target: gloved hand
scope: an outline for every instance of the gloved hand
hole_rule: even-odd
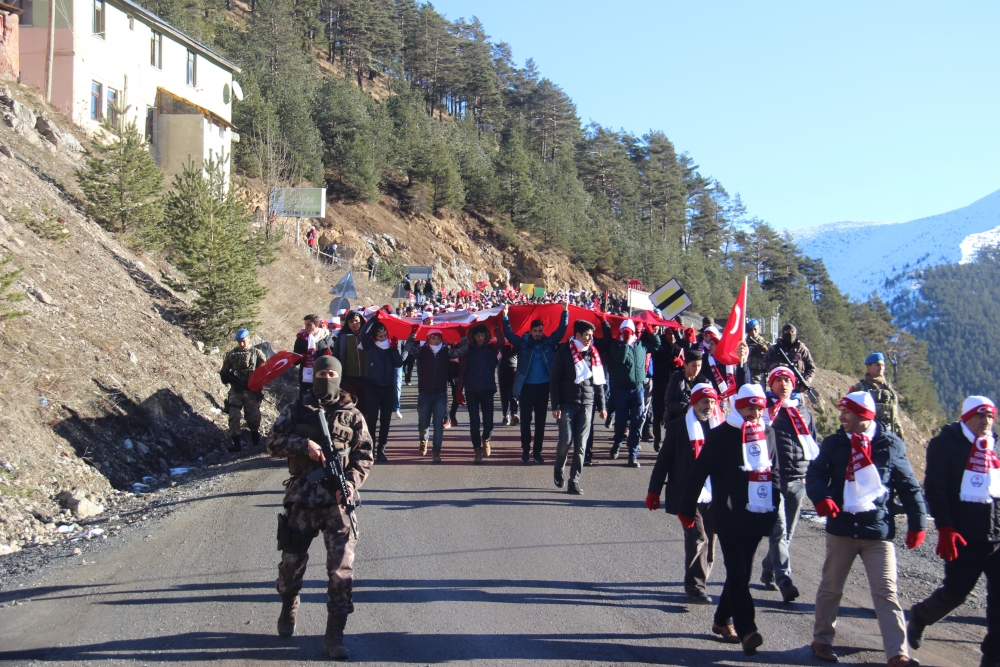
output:
[[[456,401],[459,406],[466,406],[466,401],[464,393],[464,390],[458,390],[456,393]]]
[[[685,365],[684,360],[682,357],[678,356],[673,359],[673,364],[674,368],[679,369],[683,367]]]
[[[685,337],[688,342],[693,344],[697,342],[697,337],[695,329],[692,327],[688,327],[690,328],[685,329]]]
[[[659,509],[660,505],[660,500],[659,495],[651,492],[649,492],[646,497],[645,504],[648,509],[652,511]]]
[[[905,541],[907,548],[911,550],[916,548],[924,542],[926,535],[926,531],[922,530],[908,530]]]
[[[938,527],[938,543],[936,549],[936,554],[943,559],[947,561],[954,561],[958,556],[958,546],[965,546],[968,544],[961,535],[953,528],[949,526]]]
[[[818,515],[824,517],[829,517],[834,518],[840,512],[840,508],[836,504],[831,498],[826,498],[815,504],[815,508]]]
[[[390,349],[394,349],[398,348],[398,342],[399,344],[398,338],[394,337],[393,336],[390,340]]]
[[[688,517],[678,514],[678,518],[685,529],[689,529],[694,527],[695,523],[695,517]]]

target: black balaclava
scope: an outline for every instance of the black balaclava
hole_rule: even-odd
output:
[[[797,331],[793,328],[783,329],[781,336],[782,340],[787,346],[791,346],[795,342],[796,338]]]
[[[336,402],[339,398],[340,388],[342,377],[342,365],[338,358],[329,355],[317,356],[313,366],[314,375],[312,387],[312,393],[322,405]],[[339,374],[337,378],[322,378],[318,377],[319,372],[333,370]]]

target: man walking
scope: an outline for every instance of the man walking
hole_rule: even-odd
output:
[[[726,568],[726,578],[713,621],[712,631],[731,643],[741,643],[746,656],[754,655],[764,641],[755,624],[755,609],[749,586],[756,550],[762,538],[771,534],[776,517],[774,501],[780,487],[780,472],[772,466],[777,454],[768,441],[762,415],[767,401],[760,385],[749,383],[739,389],[731,403],[733,407],[726,416],[726,421],[706,434],[704,449],[695,460],[682,494],[678,518],[686,530],[695,527],[695,514],[707,480],[711,476],[711,508]]]
[[[663,442],[650,478],[645,506],[652,512],[660,507],[660,494],[666,485],[663,504],[666,513],[676,515],[680,513],[681,496],[688,476],[705,443],[706,434],[718,424],[715,415],[717,394],[709,383],[700,383],[695,386],[690,397],[690,406],[686,414],[668,423],[665,428]],[[684,528],[684,553],[685,565],[684,586],[688,602],[694,604],[712,604],[706,586],[713,567],[716,542],[716,532],[710,504],[712,499],[711,483],[707,481],[697,500],[693,526]]]
[[[343,327],[330,335],[331,342],[330,347],[333,355],[340,360],[342,367],[342,389],[355,397],[356,405],[363,415],[367,416],[367,390],[365,382],[368,367],[365,348],[362,338],[361,330],[365,322],[363,315],[356,311],[349,311],[342,318]]]
[[[390,341],[386,327],[373,316],[362,328],[359,336],[365,355],[365,385],[367,392],[367,425],[371,434],[378,426],[378,436],[375,454],[376,460],[381,463],[388,461],[385,451],[393,413],[396,409],[398,396],[396,387],[397,369],[401,368],[403,361],[395,340]]]
[[[368,281],[371,282],[374,278],[378,262],[375,253],[372,253],[367,260],[366,263],[368,270]]]
[[[509,319],[509,305],[504,306],[501,321],[505,338],[512,344],[517,353],[517,368],[513,390],[521,409],[521,426],[522,462],[527,463],[531,460],[532,448],[532,414],[535,422],[533,460],[537,463],[543,463],[542,450],[549,398],[552,361],[556,347],[565,335],[569,323],[568,301],[564,301],[560,324],[552,335],[546,336],[544,332],[544,323],[540,320],[532,320],[529,332],[520,337],[516,336],[511,329]]]
[[[519,425],[518,408],[518,402],[513,390],[517,367],[517,353],[509,342],[501,350],[497,373],[502,415],[502,424],[507,425]]]
[[[451,359],[460,356],[460,350],[453,349],[443,341],[443,335],[441,329],[431,329],[428,334],[426,344],[421,346],[415,340],[417,324],[407,341],[405,348],[406,354],[417,355],[418,387],[418,429],[420,441],[419,449],[421,457],[426,455],[428,447],[428,429],[433,423],[433,444],[432,463],[441,464],[441,453],[443,438],[444,423],[448,407],[448,374]]]
[[[491,453],[491,440],[494,423],[495,395],[497,391],[496,378],[496,370],[498,362],[498,353],[504,344],[502,333],[497,326],[497,342],[491,345],[489,329],[484,325],[477,325],[470,330],[467,343],[458,351],[464,355],[460,365],[457,391],[463,393],[468,407],[471,439],[474,451],[475,463],[481,463],[484,456],[489,457]],[[480,423],[480,412],[483,419]]]
[[[897,569],[894,543],[895,523],[888,500],[895,495],[902,503],[908,518],[907,547],[912,550],[924,542],[926,527],[926,512],[919,484],[912,471],[902,440],[879,425],[875,418],[875,407],[870,395],[864,392],[852,392],[839,401],[840,430],[823,440],[818,456],[807,468],[806,487],[818,515],[826,517],[826,554],[815,604],[815,620],[812,650],[819,659],[830,662],[839,661],[832,648],[836,621],[845,583],[854,561],[860,556],[866,571],[889,667],[901,667],[918,664],[908,656],[903,613],[897,595]]]
[[[620,325],[617,338],[610,342],[610,389],[615,411],[614,438],[609,458],[617,459],[628,429],[627,447],[628,451],[628,467],[639,468],[638,450],[643,411],[645,404],[644,385],[646,377],[646,354],[660,349],[660,336],[646,331],[640,338],[636,334],[635,323],[630,319],[626,319]],[[612,339],[611,328],[605,316],[602,320],[602,328],[605,338]]]
[[[872,397],[876,406],[876,419],[887,429],[903,439],[903,432],[898,413],[898,395],[884,376],[885,366],[884,355],[880,352],[874,352],[865,359],[866,372],[865,377],[851,388],[852,392],[861,391],[868,392]]]
[[[242,328],[235,333],[236,347],[225,355],[220,373],[221,380],[230,387],[226,402],[229,414],[229,423],[232,445],[228,451],[233,452],[241,451],[241,415],[245,417],[250,432],[252,445],[257,446],[260,440],[260,428],[261,418],[259,405],[262,395],[250,391],[247,387],[247,382],[256,368],[265,364],[266,360],[262,351],[250,346],[250,335],[248,329]]]
[[[606,413],[603,390],[606,380],[601,358],[593,343],[594,326],[586,320],[577,320],[574,324],[574,336],[568,344],[557,349],[553,362],[550,385],[551,389],[552,414],[559,426],[559,439],[555,458],[554,479],[556,488],[563,488],[565,466],[571,443],[573,452],[568,489],[569,494],[582,495],[580,481],[594,409],[603,417]]]
[[[685,354],[683,367],[672,376],[665,395],[665,413],[664,422],[668,423],[685,416],[689,408],[691,394],[697,384],[708,381],[701,375],[702,361],[702,354],[695,349],[690,349]]]
[[[340,361],[330,355],[316,359],[310,393],[285,407],[267,438],[267,451],[272,458],[287,458],[291,477],[285,484],[284,504],[285,514],[279,516],[279,548],[282,552],[276,589],[282,600],[282,608],[277,625],[279,637],[290,638],[296,627],[299,596],[309,557],[308,550],[313,539],[322,531],[327,552],[326,568],[328,575],[328,614],[323,650],[333,659],[346,660],[350,656],[343,639],[347,618],[354,610],[352,595],[354,558],[356,543],[340,492],[326,479],[311,483],[307,475],[324,465],[325,457],[318,442],[324,435],[321,419],[326,421],[336,455],[347,458],[344,471],[350,498],[354,498],[367,477],[373,461],[372,443],[363,417],[355,407],[351,395],[340,390]]]
[[[764,420],[771,427],[768,437],[774,441],[781,482],[777,502],[777,518],[762,565],[761,581],[767,589],[780,591],[784,602],[792,602],[800,595],[791,578],[790,543],[796,529],[803,501],[806,493],[804,479],[809,462],[815,459],[818,453],[814,420],[811,413],[801,400],[793,397],[793,390],[797,379],[789,367],[777,367],[768,374],[767,381],[770,388]]]
[[[943,583],[929,597],[911,607],[907,629],[908,643],[916,650],[922,645],[925,628],[941,620],[964,602],[984,573],[987,581],[986,635],[981,644],[981,667],[1000,667],[1000,608],[996,592],[1000,576],[1000,461],[996,453],[996,440],[992,431],[998,411],[993,401],[983,396],[970,396],[963,402],[960,420],[947,425],[928,444],[925,489],[928,508],[935,521],[938,534],[937,555],[945,561]]]
[[[301,361],[297,363],[300,367],[300,397],[310,393],[313,375],[313,364],[317,356],[321,355],[330,354],[328,336],[328,331],[319,325],[321,318],[314,314],[304,316],[304,326],[297,335],[293,347],[293,352],[302,356]]]

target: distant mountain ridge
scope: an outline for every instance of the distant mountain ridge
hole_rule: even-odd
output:
[[[972,260],[980,247],[1000,243],[1000,189],[965,207],[944,213],[901,223],[855,222],[832,223],[789,231],[792,238],[805,255],[823,261],[831,278],[841,291],[856,299],[864,300],[876,289],[883,300],[890,301],[908,289],[918,287],[906,277],[916,270],[947,263],[964,263]]]

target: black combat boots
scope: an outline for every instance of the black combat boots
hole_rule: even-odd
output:
[[[241,443],[241,436],[237,435],[232,436],[232,446],[228,448],[228,452],[238,452],[242,450]]]
[[[251,431],[251,441],[253,446],[258,446],[261,438],[261,434],[257,431]]]
[[[329,613],[324,644],[324,651],[331,659],[338,660],[348,660],[350,656],[348,649],[344,645],[343,640],[347,618],[347,614],[339,614]]]
[[[299,603],[299,595],[292,597],[282,597],[282,607],[277,624],[278,633],[280,637],[287,638],[291,637],[294,633]]]

